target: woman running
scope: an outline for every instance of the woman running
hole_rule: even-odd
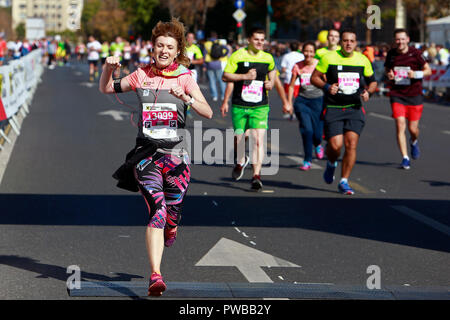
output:
[[[299,123],[300,132],[302,137],[304,153],[304,160],[300,169],[307,172],[311,167],[313,145],[318,159],[322,159],[325,151],[321,145],[323,128],[323,121],[320,120],[323,101],[323,91],[310,83],[310,78],[318,62],[314,57],[316,49],[314,42],[306,42],[303,46],[302,53],[306,56],[304,60],[297,63],[292,70],[292,76],[289,88],[288,97],[289,104],[292,106],[292,102],[296,79],[300,78],[300,88],[299,93],[294,102],[294,110]]]
[[[174,18],[171,22],[159,22],[152,31],[152,41],[154,49],[151,63],[120,79],[113,80],[111,76],[114,70],[120,67],[120,57],[108,57],[106,61],[100,81],[100,92],[105,93],[114,93],[135,91],[138,97],[140,118],[135,149],[127,155],[127,162],[114,175],[119,178],[119,183],[129,183],[126,178],[127,166],[131,164],[131,181],[135,183],[146,201],[150,215],[150,221],[146,231],[146,242],[151,271],[148,295],[160,296],[166,288],[160,269],[164,246],[170,247],[176,239],[177,227],[181,218],[182,203],[190,180],[189,158],[185,149],[180,129],[185,128],[186,110],[189,105],[202,117],[212,118],[212,111],[187,67],[190,63],[185,51],[186,45],[184,25]],[[134,189],[132,183],[129,189]]]

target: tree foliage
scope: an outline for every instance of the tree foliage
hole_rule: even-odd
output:
[[[15,29],[15,33],[17,38],[20,39],[24,39],[26,34],[26,30],[25,25],[22,21],[22,23],[18,24]]]
[[[111,41],[117,36],[126,36],[129,29],[130,20],[126,13],[126,11],[121,8],[118,0],[88,0],[83,10],[82,23],[85,37],[93,35],[103,41],[106,40]]]
[[[12,24],[11,8],[0,8],[0,32],[4,32],[6,37],[4,38],[9,39],[13,38],[13,31],[11,26]]]
[[[154,10],[159,4],[159,0],[119,0],[120,6],[126,13],[130,23],[137,28],[141,25],[147,25],[150,21],[152,17]]]
[[[331,0],[284,0],[285,4],[282,8],[284,16],[289,19],[299,19],[304,23],[313,23],[317,21],[323,21],[327,20],[332,21],[342,21],[346,18],[354,15],[359,12],[365,12],[366,0],[343,0],[339,1]]]

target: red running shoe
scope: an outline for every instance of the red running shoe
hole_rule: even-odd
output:
[[[164,240],[165,240],[164,244],[167,248],[168,247],[172,246],[176,239],[177,231],[177,227],[173,227],[175,228],[165,228],[164,231]]]
[[[151,274],[148,291],[148,296],[161,296],[163,291],[165,291],[166,287],[166,285],[163,280],[163,277],[159,274],[155,272]]]

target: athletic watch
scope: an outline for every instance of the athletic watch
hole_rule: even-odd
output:
[[[191,98],[188,102],[184,103],[188,106],[192,106],[192,105],[195,101],[195,100],[192,96]]]

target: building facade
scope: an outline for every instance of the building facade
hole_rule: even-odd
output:
[[[61,32],[65,30],[69,30],[74,31],[80,28],[80,23],[83,6],[83,0],[12,0],[12,26],[14,30],[20,23],[26,24],[26,18],[42,18],[45,22],[46,30],[48,31]]]
[[[0,0],[0,7],[10,7],[12,3],[12,0]]]

